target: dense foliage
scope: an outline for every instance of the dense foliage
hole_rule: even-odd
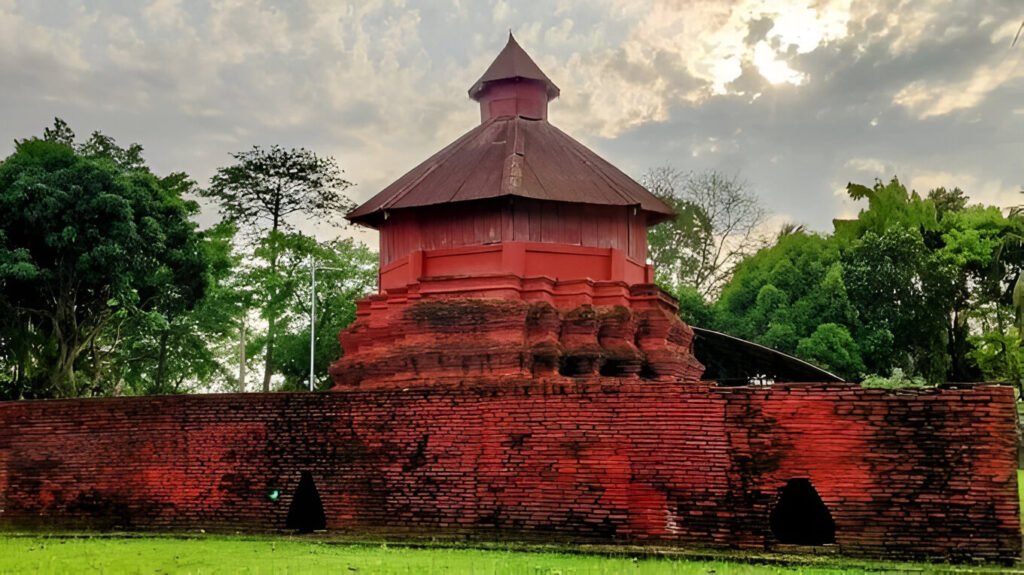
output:
[[[897,179],[869,187],[850,184],[848,194],[867,203],[856,219],[836,222],[834,234],[814,234],[798,229],[781,234],[772,245],[743,260],[714,303],[683,298],[683,318],[801,357],[854,380],[872,374],[922,379],[928,382],[994,380],[1020,381],[1024,357],[1020,351],[1020,333],[1014,324],[1013,291],[1024,262],[1020,241],[1024,234],[1024,219],[991,206],[971,205],[961,190],[934,189],[925,197],[907,190]]]
[[[103,346],[122,323],[147,315],[166,317],[188,312],[204,294],[209,266],[202,245],[203,239],[190,219],[199,209],[195,203],[183,199],[183,191],[192,185],[182,173],[159,179],[144,166],[138,145],[124,151],[100,133],[81,145],[75,145],[69,129],[60,122],[46,137],[17,141],[15,152],[0,165],[0,299],[5,310],[0,351],[4,362],[2,395],[8,397],[65,397],[107,392],[99,373],[106,358]]]
[[[298,281],[288,282],[289,304],[280,317],[285,318],[286,325],[278,339],[276,370],[283,378],[281,389],[307,389],[310,372],[310,344],[309,321],[311,307],[310,260],[316,264],[316,304],[314,388],[330,387],[326,371],[330,363],[338,359],[340,352],[337,336],[340,331],[355,320],[355,302],[375,289],[377,280],[377,254],[351,239],[340,239],[320,244],[306,236],[291,237],[293,261],[301,267],[290,275]],[[301,257],[307,254],[312,260]]]
[[[375,254],[351,239],[320,242],[295,230],[289,216],[337,216],[351,204],[341,192],[348,186],[333,160],[307,151],[257,148],[234,156],[236,163],[219,171],[210,190],[202,190],[184,173],[158,177],[147,167],[138,144],[122,148],[111,138],[98,132],[82,143],[59,118],[42,136],[16,142],[15,152],[0,163],[0,399],[183,392],[221,389],[244,390],[249,366],[255,358],[263,359],[265,387],[305,387],[309,378],[310,263],[324,267],[318,286],[316,365],[319,386],[326,385],[326,365],[341,354],[335,334],[354,319],[355,300],[371,290],[376,280]],[[187,198],[202,194],[218,199],[226,217],[221,223],[201,232],[195,222],[199,204]]]

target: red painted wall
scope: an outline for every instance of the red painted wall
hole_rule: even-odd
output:
[[[545,84],[538,81],[518,79],[513,81],[493,82],[479,95],[481,122],[485,122],[493,117],[518,115],[533,119],[547,119],[548,113],[548,97]]]
[[[589,205],[507,198],[502,200],[467,202],[413,209],[394,210],[380,227],[380,293],[416,284],[422,277],[470,276],[512,274],[524,277],[542,276],[560,280],[624,281],[631,284],[653,282],[653,272],[646,264],[646,216],[630,207]]]
[[[556,376],[542,379],[466,380],[450,387],[301,394],[190,396],[2,403],[0,407],[0,525],[91,526],[142,529],[281,529],[301,471],[311,471],[325,506],[329,529],[368,532],[555,538],[659,541],[699,546],[761,548],[775,545],[767,520],[780,488],[790,478],[810,478],[835,520],[837,544],[847,553],[1010,560],[1020,553],[1020,537],[1015,476],[1015,407],[1011,389],[997,386],[891,393],[844,385],[782,385],[769,388],[729,388],[593,377],[582,380]],[[265,495],[278,488],[284,496],[274,504]]]
[[[646,258],[646,222],[643,213],[634,215],[633,208],[547,202],[516,198],[484,202],[460,203],[416,209],[394,210],[380,227],[380,249],[381,265],[385,266],[418,250],[432,250],[493,244],[499,242],[536,242],[619,249],[642,264]]]
[[[404,288],[420,283],[426,278],[453,280],[472,275],[471,282],[499,275],[513,275],[523,278],[545,277],[558,281],[572,280],[615,281],[631,284],[653,283],[653,267],[629,257],[621,250],[610,248],[598,248],[561,244],[522,242],[503,242],[495,244],[414,252],[381,268],[379,274],[379,284],[381,293]]]

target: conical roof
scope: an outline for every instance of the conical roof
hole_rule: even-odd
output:
[[[560,90],[544,73],[531,58],[521,47],[510,32],[506,45],[481,77],[468,91],[470,97],[476,101],[488,83],[506,80],[528,79],[542,82],[545,86],[549,101],[559,96]]]
[[[673,218],[675,212],[645,188],[592,151],[545,120],[504,114],[490,118],[423,162],[346,216],[352,222],[377,228],[387,211],[511,196],[557,202],[617,206],[634,206],[646,213],[649,226]],[[509,42],[485,73],[469,91],[472,98],[493,82],[518,81],[524,78],[541,82],[557,95],[558,89],[536,65],[510,35]]]

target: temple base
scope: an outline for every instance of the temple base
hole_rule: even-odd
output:
[[[364,298],[357,306],[357,320],[338,337],[346,354],[329,368],[336,390],[359,388],[402,388],[444,385],[458,379],[477,377],[561,377],[577,379],[599,376],[669,382],[698,380],[704,369],[692,354],[693,331],[678,318],[676,304],[670,296],[653,284],[629,285],[623,282],[579,280],[561,282],[545,277],[524,278],[511,275],[425,278],[410,287]]]

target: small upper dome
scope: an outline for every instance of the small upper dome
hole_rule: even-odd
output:
[[[487,88],[500,82],[523,80],[531,80],[541,83],[549,100],[557,98],[560,93],[559,88],[550,80],[525,51],[521,47],[510,32],[506,45],[481,77],[468,91],[469,97],[475,100],[479,101]]]

